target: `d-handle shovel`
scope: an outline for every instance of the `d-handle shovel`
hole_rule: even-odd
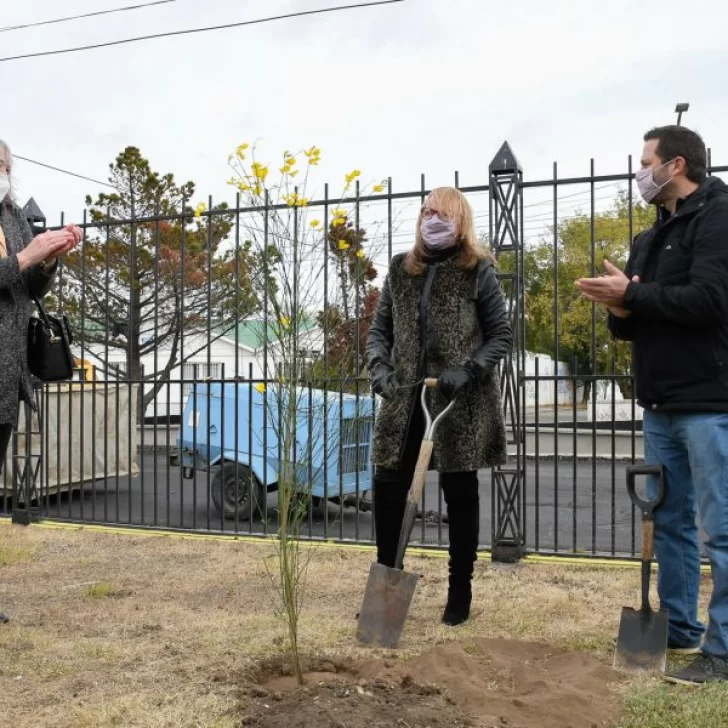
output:
[[[393,649],[399,643],[419,575],[403,571],[403,560],[413,528],[419,502],[421,498],[434,445],[434,436],[437,426],[456,403],[452,400],[433,421],[426,404],[426,390],[436,386],[437,379],[426,379],[421,394],[421,403],[425,418],[425,431],[411,486],[408,493],[395,562],[395,569],[376,563],[371,565],[363,602],[358,618],[357,639],[364,644],[376,644]]]
[[[660,673],[664,672],[666,665],[668,630],[668,614],[666,610],[652,611],[649,600],[649,591],[653,550],[654,528],[653,511],[663,503],[665,495],[664,475],[662,466],[643,465],[627,467],[627,489],[631,499],[641,512],[643,537],[642,541],[641,608],[637,610],[627,607],[623,607],[613,664],[614,668],[635,672],[647,672]],[[644,500],[637,495],[635,489],[635,475],[655,475],[658,488],[656,496],[650,500]]]

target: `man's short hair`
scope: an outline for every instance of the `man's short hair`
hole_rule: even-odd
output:
[[[657,140],[656,154],[663,162],[667,162],[679,156],[686,160],[686,175],[689,180],[698,184],[702,183],[707,177],[707,153],[705,145],[700,135],[696,132],[682,126],[672,125],[653,128],[644,135],[644,141]]]

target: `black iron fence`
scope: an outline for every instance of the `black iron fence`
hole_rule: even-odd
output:
[[[289,204],[262,191],[254,205],[238,196],[232,205],[159,204],[119,191],[130,211],[88,209],[83,216],[84,241],[78,254],[60,267],[50,303],[71,317],[78,368],[75,381],[37,387],[37,414],[25,407],[0,480],[0,511],[24,523],[37,517],[76,522],[242,534],[275,534],[282,516],[276,491],[286,468],[303,484],[301,535],[311,539],[374,540],[369,445],[376,408],[362,365],[366,330],[389,259],[412,245],[416,216],[429,188],[423,174],[420,189],[397,193],[390,178],[379,193],[359,190],[335,200],[326,187],[320,199]],[[478,230],[496,254],[514,325],[514,350],[502,370],[503,405],[510,431],[508,465],[482,475],[481,541],[500,559],[518,558],[524,551],[632,556],[637,548],[635,512],[625,491],[625,466],[643,459],[640,411],[634,400],[628,351],[609,337],[601,309],[578,299],[573,284],[576,277],[598,273],[605,258],[622,264],[634,234],[650,223],[651,212],[634,199],[632,158],[622,174],[597,175],[593,160],[587,176],[552,179],[529,181],[506,144],[491,162],[487,184],[463,186],[456,172],[454,182],[471,200]],[[447,545],[447,520],[435,473],[430,473],[414,538],[429,547]],[[285,410],[293,395],[297,413],[285,443]],[[39,230],[45,223],[33,202],[31,221]],[[711,166],[712,174],[728,173],[728,167]]]

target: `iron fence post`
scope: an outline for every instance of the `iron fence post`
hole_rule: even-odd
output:
[[[503,408],[509,435],[509,444],[516,444],[515,460],[492,469],[492,561],[511,563],[519,561],[525,553],[525,427],[525,390],[523,378],[525,374],[525,340],[524,317],[522,188],[523,178],[522,169],[508,143],[504,143],[489,165],[490,242],[493,253],[501,265],[499,272],[511,318],[513,336],[511,348],[502,365],[500,375]]]

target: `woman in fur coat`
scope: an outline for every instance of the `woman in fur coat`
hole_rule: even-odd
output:
[[[498,363],[509,353],[512,337],[508,311],[491,254],[477,241],[471,206],[460,190],[448,187],[435,189],[427,198],[418,216],[413,249],[392,259],[366,343],[367,364],[373,391],[384,399],[376,419],[372,455],[375,466],[374,503],[378,563],[393,567],[406,501],[424,429],[419,396],[424,377],[438,378],[437,388],[429,393],[429,405],[434,418],[453,398],[456,404],[436,430],[431,469],[437,469],[447,508],[449,527],[449,587],[443,622],[454,627],[469,618],[472,595],[471,584],[479,537],[478,470],[505,463],[507,450],[498,374]]]

